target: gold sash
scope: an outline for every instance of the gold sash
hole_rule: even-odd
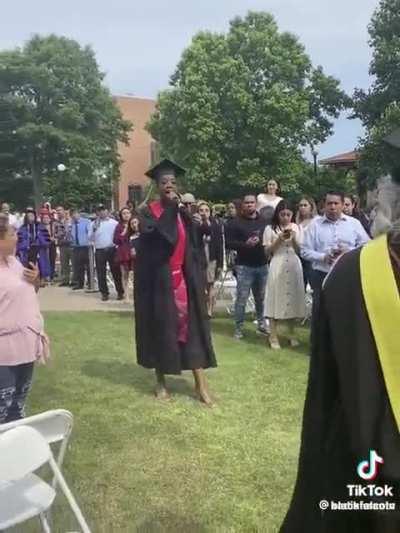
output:
[[[360,257],[361,281],[363,294],[369,318],[377,349],[389,399],[399,431],[400,431],[400,297],[390,258],[386,234],[370,242],[362,249]]]

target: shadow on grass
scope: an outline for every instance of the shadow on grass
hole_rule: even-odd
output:
[[[132,387],[138,392],[144,395],[150,396],[154,395],[155,382],[154,371],[145,369],[133,363],[122,362],[113,360],[108,362],[94,359],[85,362],[81,367],[82,373],[90,377],[101,379],[120,386]],[[196,398],[194,390],[184,378],[177,376],[166,376],[167,386],[171,393]]]

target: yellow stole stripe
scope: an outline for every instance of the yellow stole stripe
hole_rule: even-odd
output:
[[[372,241],[362,248],[360,258],[361,280],[363,294],[371,326],[375,341],[389,399],[399,432],[400,430],[400,297],[390,258],[386,235]]]

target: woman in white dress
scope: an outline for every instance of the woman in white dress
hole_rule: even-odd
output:
[[[272,207],[274,210],[282,199],[279,195],[280,193],[280,186],[277,180],[271,178],[266,185],[265,193],[262,193],[257,196],[257,210],[260,212],[262,208],[268,207]]]
[[[263,242],[267,256],[272,256],[267,284],[265,307],[265,315],[270,321],[270,344],[272,349],[280,349],[277,326],[279,321],[287,321],[289,326],[290,345],[295,348],[299,343],[294,334],[295,320],[304,317],[306,312],[305,305],[305,295],[302,266],[299,256],[300,240],[300,228],[292,222],[294,213],[292,207],[283,199],[277,206],[271,226],[266,227],[264,234]]]

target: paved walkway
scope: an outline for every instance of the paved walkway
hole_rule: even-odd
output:
[[[133,303],[128,304],[116,300],[116,294],[111,291],[110,300],[107,302],[102,302],[101,297],[99,292],[73,291],[69,288],[50,286],[39,290],[39,298],[42,311],[102,311],[133,312]],[[218,300],[216,310],[225,310],[227,306],[231,302],[223,300]]]
[[[39,297],[42,311],[108,311],[129,312],[133,312],[133,304],[130,305],[117,301],[115,294],[111,294],[109,302],[102,302],[101,297],[99,292],[91,293],[83,291],[72,291],[72,289],[53,286],[40,289],[39,293]]]

